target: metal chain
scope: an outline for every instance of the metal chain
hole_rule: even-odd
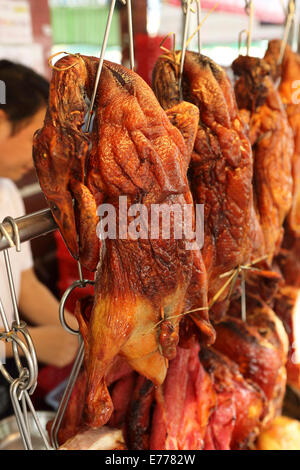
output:
[[[10,396],[20,434],[25,450],[33,450],[31,439],[31,435],[28,417],[28,407],[32,415],[47,451],[51,449],[46,433],[42,428],[40,422],[29,395],[33,393],[37,385],[38,369],[38,364],[34,346],[25,322],[20,320],[18,309],[18,305],[8,249],[4,249],[4,258],[15,320],[10,325],[2,303],[0,298],[0,315],[4,327],[4,331],[0,332],[0,340],[12,343],[13,355],[19,373],[19,377],[13,378],[6,369],[4,364],[0,363],[0,371],[9,384]],[[3,237],[5,237],[10,247],[15,247],[17,252],[21,252],[21,245],[18,227],[14,219],[10,217],[6,217],[0,225],[0,231]],[[8,222],[12,227],[13,239],[8,233],[3,224]],[[20,349],[26,361],[26,367],[22,362],[20,358]]]

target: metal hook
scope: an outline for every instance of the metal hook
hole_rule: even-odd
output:
[[[0,230],[3,236],[4,235],[8,242],[11,247],[16,247],[16,251],[19,252],[21,251],[21,247],[20,238],[18,227],[14,219],[8,216],[3,221],[0,225]],[[20,324],[20,320],[19,316],[17,299],[16,295],[11,266],[10,261],[9,253],[7,249],[4,252],[4,256],[6,268],[9,284],[10,291],[13,307],[15,318],[18,324]],[[4,226],[5,221],[11,225],[13,234],[13,240],[10,236]]]
[[[7,222],[11,225],[13,232],[14,239],[14,243],[16,247],[16,251],[19,252],[21,251],[21,247],[20,236],[18,226],[16,222],[12,217],[8,216],[3,221],[3,223]]]
[[[60,321],[64,329],[71,334],[76,335],[80,335],[80,330],[75,330],[67,325],[64,315],[65,304],[69,296],[75,288],[83,288],[87,286],[85,285],[94,285],[96,281],[86,280],[78,280],[73,283],[64,293],[61,299],[59,307],[59,315]]]
[[[289,1],[288,10],[288,15],[286,21],[286,22],[283,39],[281,44],[280,55],[279,53],[278,63],[276,64],[280,65],[282,64],[287,44],[288,44],[288,40],[290,31],[294,20],[295,14],[295,2],[292,0]]]
[[[191,6],[194,0],[190,0],[192,1],[190,3],[189,0],[182,0],[181,5],[182,3],[182,7],[184,14],[186,14],[189,2],[190,4],[189,8],[192,13],[195,13],[195,9]],[[199,0],[195,0],[196,3]]]
[[[133,34],[132,15],[132,11],[131,0],[126,0],[127,8],[128,23],[129,41],[130,61],[130,66],[131,70],[134,70],[134,63],[135,65],[134,56],[134,45]]]
[[[22,335],[25,340],[29,353],[31,357],[33,366],[33,370],[31,380],[32,385],[29,388],[29,394],[32,394],[36,388],[38,376],[38,363],[34,346],[32,339],[29,333],[27,328],[27,324],[23,321],[21,321],[19,325],[15,320],[12,324],[12,329],[18,333],[18,332],[22,334]]]
[[[44,430],[41,425],[39,418],[35,410],[31,400],[27,391],[26,389],[24,392],[24,396],[26,401],[34,420],[38,430],[43,440],[46,450],[52,450],[54,449],[50,446],[48,438]]]
[[[50,433],[51,435],[51,442],[55,448],[59,448],[58,439],[58,433],[72,392],[79,373],[84,359],[84,344],[83,340],[80,335],[80,345],[72,368],[66,387],[60,402],[59,406],[52,424]]]
[[[22,367],[20,374],[24,374],[24,371],[26,371],[27,376],[23,376],[22,389],[31,389],[36,379],[35,366],[28,348],[22,340],[15,333],[11,332],[0,332],[0,339],[4,339],[6,340],[13,341],[22,351],[27,362],[27,367]],[[11,383],[15,380],[7,371],[3,364],[0,364],[0,368],[2,373],[5,377],[8,382]]]
[[[20,237],[18,227],[15,221],[12,217],[9,216],[4,219],[0,225],[0,230],[2,234],[7,240],[11,248],[12,247],[16,247],[16,251],[19,252],[21,251]],[[6,222],[11,225],[13,234],[13,240],[11,237],[8,233],[3,224]]]
[[[29,430],[26,425],[22,411],[19,403],[18,392],[19,387],[21,382],[20,379],[16,379],[11,383],[10,388],[10,394],[11,400],[16,418],[18,426],[25,450],[33,450],[30,435]]]
[[[242,45],[243,35],[245,35],[245,43],[246,45],[249,41],[249,31],[245,29],[241,30],[238,37],[238,46],[239,54],[240,56]]]
[[[104,57],[107,45],[113,15],[115,7],[116,0],[111,0],[111,4],[108,16],[105,32],[102,45],[96,77],[93,91],[89,107],[87,121],[86,125],[85,132],[88,132],[90,128],[90,125],[97,91],[101,73],[103,65]]]
[[[10,260],[10,257],[7,249],[3,251],[4,255],[4,256],[7,274],[8,278],[11,297],[14,313],[15,319],[18,324],[20,324],[20,320],[18,308],[18,304],[15,289]]]
[[[187,38],[191,11],[190,7],[193,0],[185,0],[183,3],[183,10],[186,10],[185,14],[185,18],[183,36],[182,40],[181,57],[180,63],[179,78],[179,89],[181,95],[182,93],[182,78],[184,63],[186,50],[187,48]]]
[[[239,55],[241,52],[243,35],[245,34],[245,40],[247,51],[247,56],[251,55],[250,54],[251,44],[253,29],[254,13],[254,9],[253,0],[245,0],[245,11],[246,13],[249,17],[249,27],[248,29],[244,29],[239,33],[238,40],[238,45]]]

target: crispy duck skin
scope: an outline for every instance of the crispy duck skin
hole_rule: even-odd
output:
[[[176,240],[171,232],[171,240],[156,239],[134,240],[117,239],[105,241],[105,252],[97,274],[94,309],[88,339],[88,374],[86,419],[90,426],[99,426],[105,423],[109,417],[112,409],[105,383],[105,371],[118,353],[124,356],[135,370],[157,384],[161,384],[165,377],[169,359],[173,358],[176,351],[180,314],[184,311],[187,291],[193,275],[194,257],[198,262],[200,254],[186,250],[186,239]],[[128,197],[128,207],[136,202],[145,205],[150,213],[150,205],[162,203],[166,205],[177,204],[181,206],[191,201],[186,172],[190,151],[193,146],[198,118],[197,110],[188,104],[177,109],[184,128],[195,129],[185,134],[186,140],[170,122],[158,103],[149,87],[135,74],[118,65],[107,63],[103,69],[98,91],[96,121],[98,142],[97,151],[92,153],[88,166],[88,184],[96,198],[102,192],[104,201],[118,208],[118,197],[124,195]],[[193,317],[210,342],[214,339],[213,331],[209,324],[208,313],[204,311]],[[202,264],[198,287],[201,297],[198,307],[206,307],[206,290],[205,269]],[[169,323],[169,342],[159,331],[165,331],[163,324],[156,326],[162,319]],[[172,219],[171,230],[175,227]]]
[[[202,364],[212,379],[217,398],[217,402],[216,407],[210,419],[206,434],[206,441],[205,450],[212,447],[217,450],[229,450],[242,449],[246,448],[253,443],[259,432],[262,426],[264,416],[266,409],[266,398],[264,392],[254,383],[250,380],[245,379],[240,373],[238,365],[221,354],[212,348],[202,348],[199,355]]]
[[[281,66],[278,63],[281,46],[281,40],[271,40],[264,58],[271,67],[273,77],[275,81],[280,81],[278,91],[285,106],[289,123],[292,129],[294,138],[294,152],[292,160],[293,186],[293,204],[287,220],[289,229],[295,236],[300,236],[300,103],[295,101],[299,100],[299,94],[295,85],[299,79],[300,73],[300,58],[299,54],[293,52],[289,44],[286,47]]]
[[[85,96],[90,98],[98,64],[97,58],[66,56],[55,65],[59,68],[64,68],[71,63],[73,67],[66,71],[54,72],[52,99],[57,105],[47,113],[55,115],[65,97],[64,91],[71,89],[70,74],[72,78],[72,89],[77,101],[70,108],[64,100],[64,117],[82,110],[76,128],[86,145],[92,144],[87,158],[79,159],[85,171],[73,180],[73,168],[78,159],[74,147],[66,157],[72,178],[64,177],[62,189],[81,201],[75,208],[80,240],[86,236],[96,237],[94,223],[97,206],[101,203],[109,204],[116,212],[116,226],[126,230],[122,237],[117,230],[115,239],[108,238],[101,243],[100,261],[97,269],[94,304],[89,323],[77,316],[85,343],[87,382],[84,413],[84,422],[92,427],[100,427],[109,420],[113,408],[106,382],[106,374],[119,354],[126,359],[132,368],[157,384],[164,382],[169,360],[175,356],[180,318],[188,304],[188,290],[192,284],[198,308],[205,308],[191,315],[208,343],[214,342],[214,331],[208,319],[206,274],[200,251],[187,249],[189,238],[176,239],[174,233],[175,215],[170,217],[171,235],[166,241],[159,226],[158,237],[136,239],[129,232],[129,225],[135,218],[128,214],[128,223],[119,217],[119,196],[126,196],[125,211],[135,204],[143,204],[151,215],[151,204],[164,204],[167,208],[176,203],[181,208],[192,201],[186,174],[196,134],[199,116],[197,108],[189,103],[182,103],[172,110],[172,119],[179,123],[182,133],[173,125],[157,101],[152,91],[138,75],[122,66],[105,61],[97,91],[93,131],[88,137],[79,130],[85,109]],[[57,168],[57,139],[49,140],[49,131],[64,135],[62,124],[48,119],[35,140],[35,157],[37,169],[42,165],[41,147],[46,148],[47,170],[52,176],[57,189],[61,183],[52,167]],[[63,222],[60,227],[67,243],[75,238],[74,223],[71,231],[64,213],[71,208],[63,203],[59,217]],[[54,195],[46,172],[38,171],[47,198],[55,201],[59,196],[59,190]],[[85,198],[86,193],[91,194],[94,206],[91,219],[84,209],[91,204],[91,197]],[[61,95],[55,96],[56,88],[61,89]],[[190,221],[195,222],[193,213]],[[65,147],[66,141],[60,138]],[[64,174],[62,166],[59,173]]]
[[[293,137],[283,104],[270,75],[271,73],[269,65],[262,60],[247,56],[240,56],[232,65],[234,73],[241,78],[235,83],[235,93],[239,108],[244,114],[249,113],[248,121],[249,125],[249,136],[253,150],[254,170],[253,182],[255,206],[259,221],[263,231],[265,244],[263,254],[267,254],[270,264],[281,248],[283,237],[283,224],[292,207],[292,193],[293,189],[292,170],[292,160],[294,148]]]
[[[187,51],[184,66],[182,80],[182,98],[196,105],[200,112],[197,135],[188,175],[195,203],[204,205],[204,223],[205,237],[202,253],[208,276],[209,300],[211,300],[224,284],[224,279],[220,279],[220,275],[250,261],[251,247],[248,241],[249,232],[253,229],[252,219],[254,215],[252,188],[252,156],[251,147],[243,124],[239,116],[232,87],[228,78],[223,70],[207,57]],[[179,66],[175,55],[168,53],[158,59],[153,72],[153,88],[163,108],[167,110],[180,101],[178,82]],[[226,297],[226,291],[220,301]]]
[[[67,70],[54,70],[50,86],[49,102],[43,128],[35,133],[33,147],[33,155],[35,166],[41,187],[47,199],[51,211],[71,254],[83,264],[88,270],[95,271],[99,258],[99,240],[96,235],[96,226],[98,222],[94,197],[84,183],[84,174],[89,143],[87,135],[83,133],[82,127],[87,109],[82,93],[88,79],[85,63],[80,57],[68,56],[59,61],[59,68],[64,68],[75,65]],[[77,237],[79,233],[79,244]],[[72,204],[75,199],[75,206]]]

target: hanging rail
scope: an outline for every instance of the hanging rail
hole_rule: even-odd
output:
[[[25,242],[52,232],[58,228],[54,220],[50,209],[45,209],[14,219],[15,222],[18,228],[21,243]],[[0,233],[0,252],[12,246],[9,242],[9,238],[8,240],[7,237]],[[10,239],[13,239],[13,230],[12,226],[8,221],[4,221],[3,225]]]

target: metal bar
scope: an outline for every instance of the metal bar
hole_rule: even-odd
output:
[[[201,0],[197,0],[197,20],[198,28],[201,23],[201,14],[202,10],[201,5]],[[200,55],[201,53],[201,32],[199,27],[197,38],[198,40],[198,51]]]
[[[103,41],[100,56],[96,77],[93,93],[92,95],[88,112],[87,124],[86,125],[85,132],[89,132],[90,125],[93,112],[93,109],[97,91],[101,73],[103,65],[104,57],[107,45],[112,19],[114,11],[116,0],[111,0],[111,4],[110,8],[107,22]]]
[[[59,448],[58,439],[58,432],[60,428],[72,391],[77,378],[84,359],[84,343],[82,338],[80,336],[80,344],[68,381],[58,409],[51,427],[51,438],[52,444],[55,448]]]
[[[3,304],[1,298],[0,299],[0,314],[3,325],[6,333],[9,333],[10,330],[8,322],[4,309]]]
[[[182,47],[180,64],[179,81],[179,89],[181,94],[182,92],[181,88],[182,82],[183,69],[184,65],[185,55],[187,47],[187,41],[189,25],[190,15],[190,9],[192,0],[187,0],[185,6],[186,8],[183,32],[182,43]]]
[[[250,0],[249,5],[249,27],[247,41],[247,54],[249,57],[251,47],[253,30],[254,14],[254,9],[253,0]]]
[[[28,241],[40,236],[45,235],[57,229],[56,223],[54,220],[50,209],[45,209],[40,211],[24,216],[14,219],[18,227],[20,238],[21,243]],[[2,236],[0,240],[0,252],[10,247],[9,243],[6,237]],[[11,224],[5,221],[3,224],[10,237],[13,237],[13,230]]]
[[[296,0],[290,0],[288,6],[288,13],[286,17],[286,22],[288,22],[289,13],[293,12],[291,23],[288,36],[287,42],[291,47],[293,50],[295,35],[295,31],[296,27],[295,20],[296,4]]]
[[[20,323],[20,319],[18,309],[18,305],[13,278],[9,254],[8,250],[4,250],[4,256],[6,268],[7,276],[9,282],[9,286],[11,298],[13,306],[14,313],[15,319],[19,327]]]
[[[38,416],[35,410],[27,390],[25,390],[24,393],[25,398],[27,402],[29,408],[31,412],[36,425],[44,443],[46,450],[53,450],[53,449],[50,445],[46,432],[44,431],[42,427]]]
[[[24,394],[24,392],[23,392],[21,397],[22,409],[24,420],[26,427],[30,444],[31,448],[33,449],[32,441],[31,436],[31,431],[28,417],[28,413],[26,401]]]
[[[283,60],[290,33],[292,25],[294,20],[295,12],[295,3],[290,1],[289,6],[289,13],[286,22],[283,39],[282,41],[280,53],[278,61],[278,65],[281,65]]]
[[[19,430],[23,443],[25,450],[33,450],[30,437],[28,433],[28,431],[22,412],[17,395],[18,388],[19,384],[19,379],[16,379],[10,386],[10,395],[15,415]]]
[[[127,0],[127,5],[128,25],[129,42],[130,60],[130,66],[131,70],[134,70],[134,43],[133,34],[132,15],[132,11],[131,0]]]

